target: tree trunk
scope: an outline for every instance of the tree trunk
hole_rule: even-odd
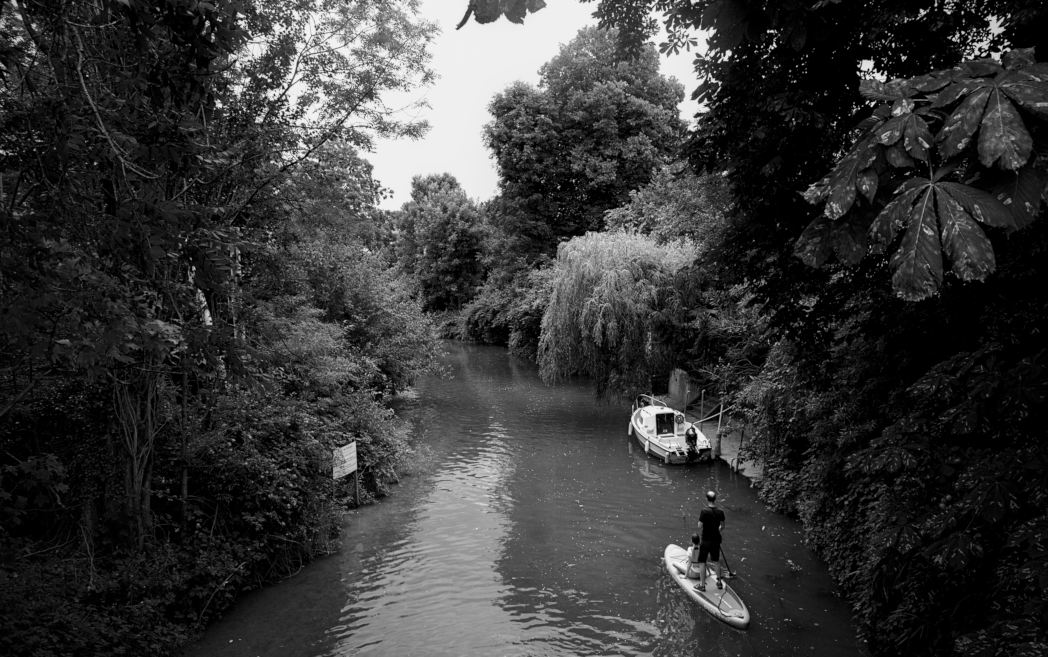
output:
[[[147,537],[152,536],[151,499],[151,484],[155,436],[158,428],[157,408],[159,400],[160,374],[148,369],[131,372],[128,381],[117,381],[114,385],[114,406],[120,426],[122,453],[125,463],[125,500],[130,523],[135,534],[135,542],[139,550],[144,548]]]
[[[140,493],[139,516],[139,523],[140,531],[138,541],[139,550],[144,549],[146,538],[153,538],[153,527],[151,509],[151,486],[153,466],[153,460],[151,456],[146,464]]]
[[[180,447],[181,473],[181,517],[183,538],[186,534],[188,520],[187,515],[188,487],[188,463],[187,444],[188,422],[188,386],[187,373],[183,367],[181,386],[181,428],[180,435],[181,443]]]

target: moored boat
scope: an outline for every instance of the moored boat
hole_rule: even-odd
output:
[[[651,395],[638,395],[633,404],[628,433],[636,438],[645,452],[660,459],[667,464],[680,464],[708,460],[711,455],[711,444],[695,424],[688,422],[684,414],[669,407],[662,401]]]

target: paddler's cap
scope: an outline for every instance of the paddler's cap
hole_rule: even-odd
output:
[[[714,502],[716,501],[717,493],[711,490],[706,493],[706,497],[709,502]]]

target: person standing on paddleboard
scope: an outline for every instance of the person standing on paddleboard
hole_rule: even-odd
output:
[[[699,546],[699,560],[702,564],[703,574],[702,582],[698,587],[700,591],[705,591],[705,577],[708,572],[707,558],[711,558],[716,561],[717,585],[718,589],[724,588],[720,560],[721,531],[725,524],[725,513],[716,506],[717,493],[711,490],[706,493],[707,508],[700,513],[699,522],[701,529],[701,538]]]

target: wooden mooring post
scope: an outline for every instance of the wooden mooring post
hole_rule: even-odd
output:
[[[722,401],[720,405],[720,410],[718,414],[718,424],[715,441],[713,447],[713,458],[715,459],[720,458],[722,452],[721,447],[721,437],[722,423],[724,408]]]

